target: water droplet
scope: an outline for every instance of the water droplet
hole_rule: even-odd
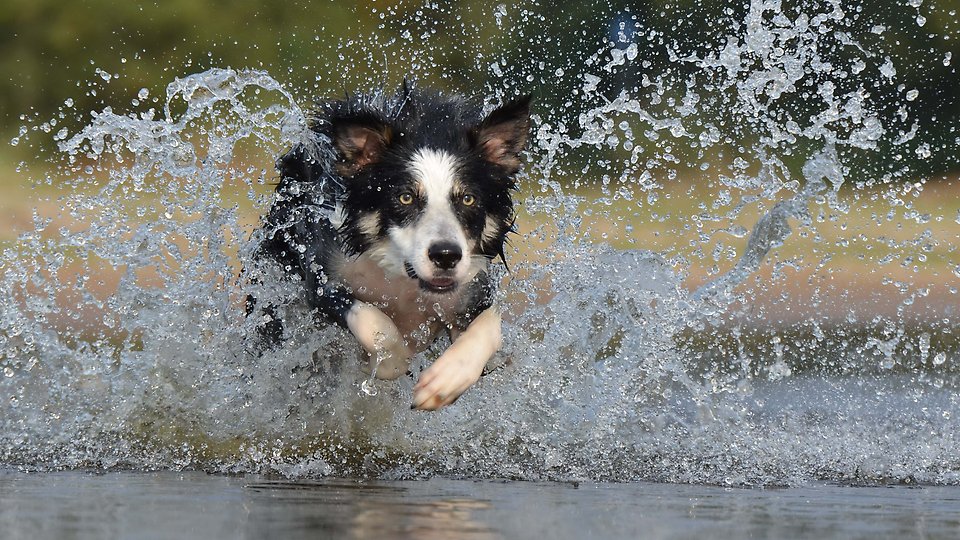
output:
[[[890,79],[895,78],[897,72],[891,59],[887,57],[884,62],[879,69],[882,75]]]
[[[364,394],[368,396],[375,396],[379,393],[372,378],[370,379],[364,379],[361,383],[361,389]]]
[[[930,345],[930,334],[925,332],[920,336],[919,347],[921,356],[919,361],[923,362],[927,359],[929,355]]]

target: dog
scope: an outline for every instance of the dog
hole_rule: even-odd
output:
[[[296,145],[277,161],[280,178],[273,203],[264,220],[261,241],[254,258],[271,262],[302,283],[302,295],[320,323],[339,325],[353,334],[366,354],[364,368],[380,379],[394,379],[407,372],[411,356],[427,348],[443,331],[448,331],[452,343],[421,375],[414,387],[411,409],[434,410],[450,404],[477,382],[490,358],[501,348],[501,317],[495,298],[497,284],[490,267],[496,257],[505,262],[504,248],[508,233],[514,232],[515,211],[512,198],[530,130],[530,95],[521,96],[482,116],[480,107],[461,96],[416,90],[406,82],[395,94],[358,94],[317,102],[308,119],[309,140]],[[261,306],[264,316],[260,334],[274,346],[282,340],[283,328],[274,306]],[[248,314],[257,310],[255,298],[249,297]]]

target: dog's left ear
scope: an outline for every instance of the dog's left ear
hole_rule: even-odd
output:
[[[530,109],[531,95],[525,95],[515,100],[508,102],[490,113],[473,132],[474,143],[483,158],[489,162],[501,167],[509,174],[515,174],[521,166],[520,153],[525,147],[528,139],[530,127]]]

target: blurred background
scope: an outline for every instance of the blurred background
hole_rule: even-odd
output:
[[[87,122],[90,112],[109,106],[122,112],[144,87],[154,97],[175,77],[217,66],[264,69],[306,103],[312,98],[385,84],[389,87],[411,73],[424,83],[476,95],[505,81],[536,95],[542,110],[557,110],[581,83],[582,65],[608,42],[623,49],[631,42],[640,43],[640,63],[605,83],[608,95],[678,66],[673,59],[720,46],[732,29],[720,20],[742,20],[751,3],[699,0],[521,2],[514,4],[468,0],[436,3],[386,0],[364,2],[237,0],[225,2],[174,0],[160,2],[8,0],[0,8],[0,130],[6,143],[29,120],[54,118],[69,99],[76,114],[68,114],[64,122]],[[911,118],[920,122],[925,140],[957,146],[960,80],[953,60],[960,61],[958,0],[880,0],[837,3],[839,9],[859,14],[848,31],[866,48],[881,41],[896,66],[896,81],[919,92],[910,106]],[[917,175],[936,175],[956,169],[955,153],[934,151],[928,158],[908,157]],[[854,46],[823,52],[841,63],[861,53]],[[896,89],[878,88],[873,103],[900,106],[895,96],[881,94]],[[35,152],[29,148],[14,150],[4,143],[1,155],[31,158]],[[777,2],[788,15],[799,2]],[[504,59],[493,68],[488,59]],[[510,24],[521,17],[525,24]]]

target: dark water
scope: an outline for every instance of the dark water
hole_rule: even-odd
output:
[[[745,489],[650,483],[610,484],[455,480],[438,478],[421,481],[325,479],[317,482],[274,480],[259,476],[218,476],[195,472],[116,472],[101,474],[78,472],[30,474],[0,471],[0,528],[5,539],[60,538],[572,538],[955,538],[960,532],[960,487],[859,487],[824,485],[784,489]]]

